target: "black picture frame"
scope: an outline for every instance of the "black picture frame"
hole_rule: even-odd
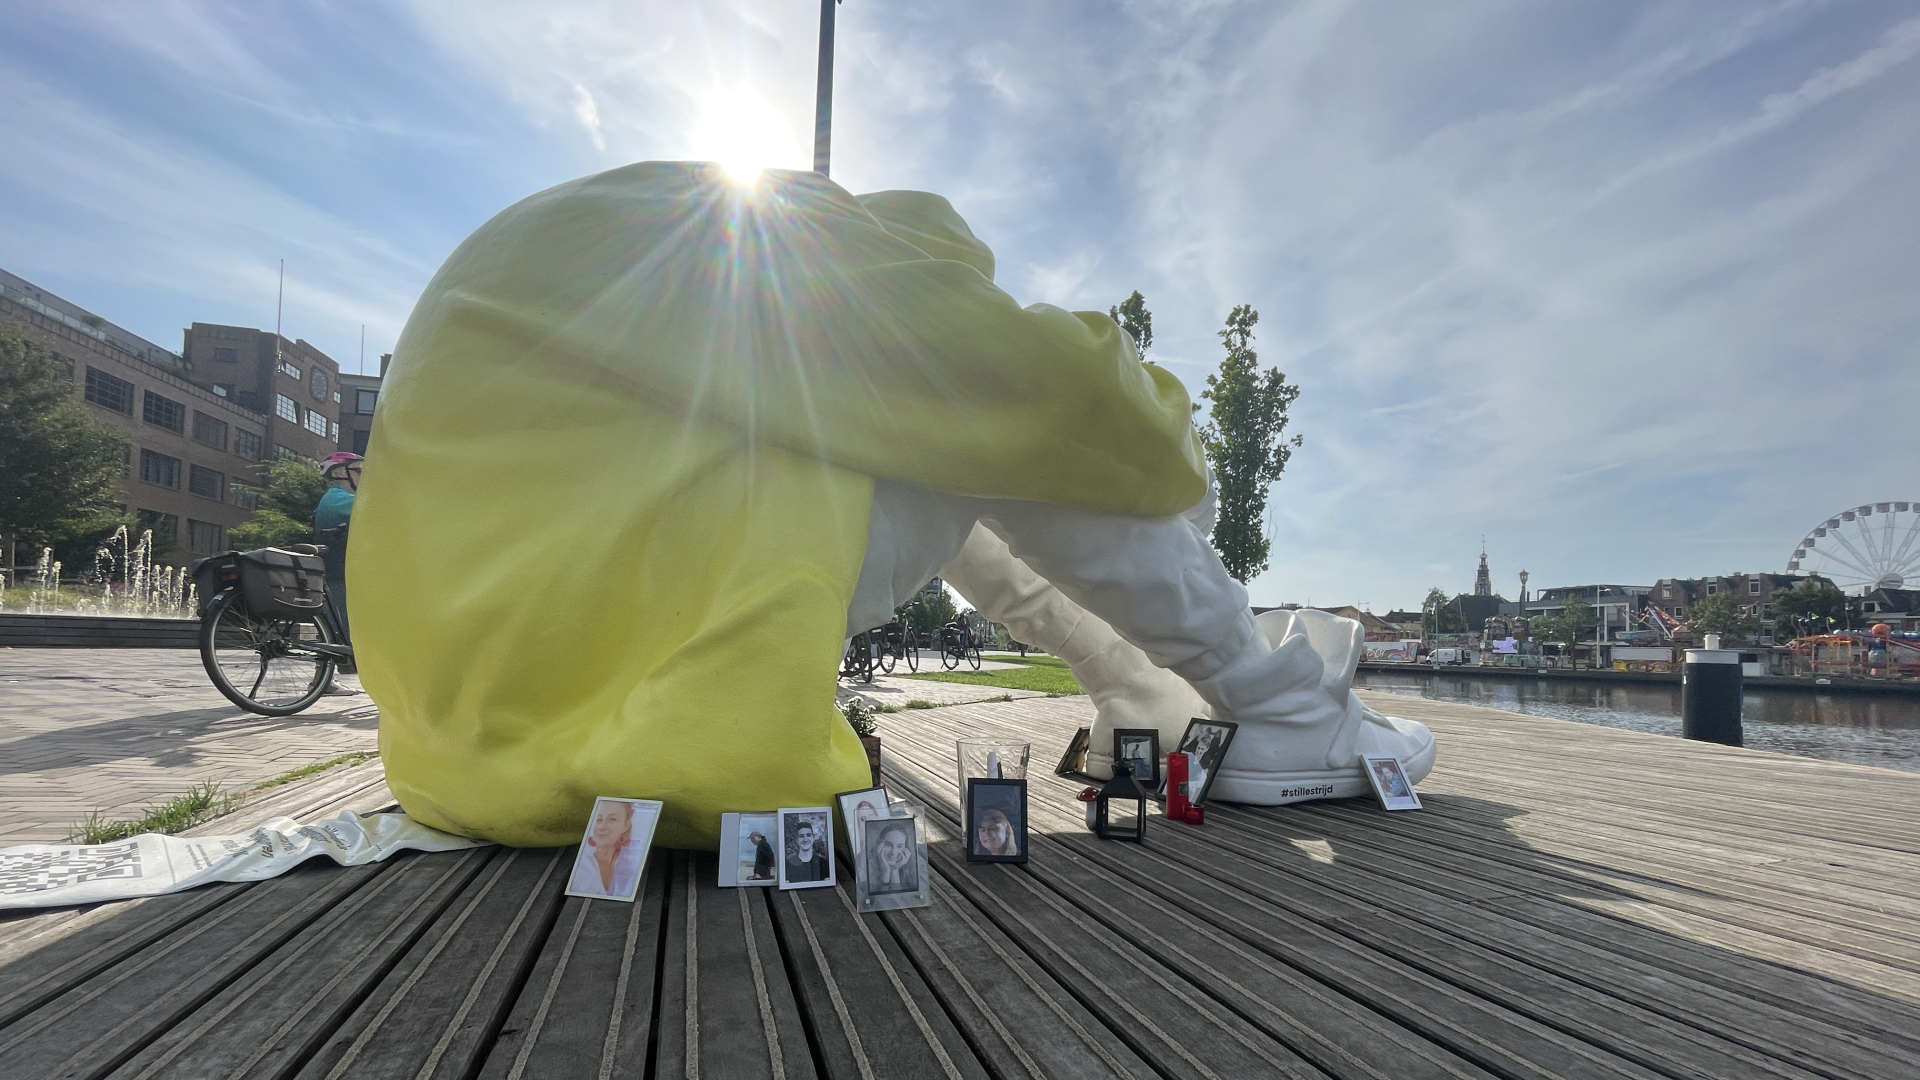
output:
[[[1117,729],[1113,731],[1114,740],[1112,752],[1116,764],[1119,760],[1140,761],[1139,755],[1122,755],[1123,748],[1146,742],[1148,751],[1145,757],[1147,772],[1143,774],[1137,767],[1133,774],[1134,778],[1145,790],[1152,791],[1159,787],[1162,774],[1158,729]]]
[[[968,778],[965,812],[966,829],[965,838],[967,859],[971,862],[1023,863],[1028,861],[1028,815],[1027,782],[1023,779],[976,778]],[[1000,814],[1006,819],[1012,851],[993,851],[981,842],[980,828],[988,813]]]
[[[1055,770],[1055,776],[1079,779],[1083,777],[1090,744],[1090,728],[1082,727],[1077,730]]]
[[[1238,727],[1237,723],[1192,717],[1175,750],[1195,756],[1189,767],[1190,778],[1195,769],[1202,770],[1203,778],[1200,788],[1196,792],[1189,781],[1189,803],[1195,806],[1204,805]],[[1199,746],[1206,740],[1205,761],[1201,756]]]

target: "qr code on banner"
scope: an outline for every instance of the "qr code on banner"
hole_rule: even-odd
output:
[[[40,892],[93,881],[138,878],[142,876],[139,842],[135,840],[114,844],[64,847],[28,854],[0,855],[0,895]]]

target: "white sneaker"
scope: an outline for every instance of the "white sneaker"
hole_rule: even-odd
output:
[[[1365,634],[1357,622],[1314,610],[1266,612],[1255,620],[1265,638],[1212,677],[1195,685],[1202,695],[1216,703],[1212,715],[1239,725],[1208,798],[1266,806],[1323,798],[1349,798],[1372,793],[1362,767],[1364,754],[1398,756],[1411,782],[1417,783],[1431,772],[1437,750],[1430,730],[1419,722],[1384,716],[1364,706],[1352,692],[1351,683]]]

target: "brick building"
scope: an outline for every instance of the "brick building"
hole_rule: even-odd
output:
[[[155,532],[159,562],[183,566],[199,555],[225,550],[228,530],[248,518],[256,504],[260,463],[272,453],[273,442],[265,418],[241,406],[232,396],[199,384],[187,360],[8,272],[0,271],[0,321],[24,323],[29,339],[47,348],[67,370],[76,396],[85,401],[90,412],[126,439],[126,468],[118,502]]]
[[[340,410],[345,399],[338,363],[303,339],[290,341],[272,332],[250,328],[195,322],[183,332],[183,356],[193,381],[261,418],[271,456],[317,462],[340,449]]]
[[[1709,596],[1729,591],[1740,597],[1740,614],[1761,619],[1760,643],[1771,643],[1774,637],[1773,604],[1775,593],[1788,589],[1807,579],[1807,575],[1763,573],[1759,574],[1736,573],[1732,575],[1694,579],[1659,579],[1647,595],[1646,604],[1658,607],[1677,620],[1685,621],[1692,606]]]
[[[373,418],[384,376],[391,359],[391,354],[384,354],[380,361],[380,375],[374,376],[346,373],[341,374],[342,401],[339,416],[341,428],[339,448],[365,455]]]

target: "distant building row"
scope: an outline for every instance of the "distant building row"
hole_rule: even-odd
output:
[[[170,351],[0,269],[0,323],[22,322],[29,339],[47,348],[64,367],[77,397],[127,441],[120,504],[156,534],[155,552],[162,562],[178,565],[227,548],[227,533],[255,510],[267,463],[284,458],[315,462],[341,449],[365,453],[382,378],[341,372],[338,363],[303,339],[290,341],[270,331],[196,322],[184,330],[181,353]]]

